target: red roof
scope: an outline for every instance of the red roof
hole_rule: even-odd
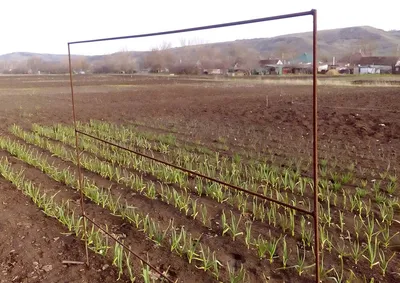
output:
[[[372,56],[368,57],[361,57],[358,63],[360,65],[375,65],[392,66],[396,65],[396,64],[399,60],[399,58],[398,57],[380,56],[382,57],[376,56]]]
[[[281,60],[279,59],[264,59],[259,61],[260,65],[274,65],[279,64],[277,63]]]

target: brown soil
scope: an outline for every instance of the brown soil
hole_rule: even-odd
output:
[[[286,165],[289,159],[310,159],[312,151],[312,107],[311,86],[287,85],[271,85],[264,81],[223,80],[170,77],[123,76],[75,76],[75,95],[77,120],[100,119],[121,123],[136,123],[142,129],[149,131],[174,134],[177,138],[185,141],[204,144],[228,154],[238,151],[258,153],[274,156],[278,162]],[[321,158],[337,159],[339,166],[346,166],[351,162],[364,169],[357,173],[360,177],[375,178],[370,171],[382,172],[390,164],[391,170],[396,171],[400,160],[398,153],[400,146],[400,89],[396,87],[366,87],[320,86],[319,91],[319,152]],[[46,217],[24,196],[9,183],[0,178],[0,230],[1,282],[113,282],[117,276],[113,267],[101,270],[105,264],[111,265],[110,261],[91,253],[90,267],[62,265],[61,260],[84,260],[84,244],[70,236],[60,234],[66,230],[56,220]],[[72,124],[72,112],[68,76],[0,76],[0,133],[6,134],[8,127],[14,123],[29,129],[32,123],[50,124],[59,123]],[[307,282],[313,277],[297,277],[294,270],[283,272],[277,270],[279,264],[262,263],[240,243],[233,245],[229,237],[212,238],[212,233],[219,230],[208,232],[199,224],[183,216],[176,210],[160,202],[126,195],[128,199],[154,218],[167,223],[168,218],[173,218],[196,234],[206,233],[205,243],[220,253],[226,261],[245,262],[253,276],[258,276],[268,268],[272,282]],[[141,233],[125,227],[123,231],[139,253],[145,255],[148,251],[150,260],[160,268],[172,267],[171,271],[183,282],[213,282],[211,277],[198,271],[179,258],[170,254],[167,249],[155,248]],[[107,215],[99,208],[89,203],[89,213],[110,226],[121,227],[123,221]],[[25,166],[32,177],[45,188],[52,188],[58,185],[35,169]],[[399,282],[398,270],[391,269],[384,282]],[[107,188],[111,183],[89,172],[84,172]],[[354,267],[361,273],[373,276],[372,270],[363,267]],[[66,198],[74,196],[66,186],[62,186]],[[223,207],[215,206],[213,214],[218,217]],[[43,272],[43,267],[50,264],[53,270]],[[400,256],[396,255],[394,262],[400,265]],[[400,225],[394,224],[393,229],[399,229]],[[0,151],[2,156],[10,155]],[[43,153],[52,158],[48,152]]]
[[[73,265],[62,264],[62,260],[77,261],[85,261],[85,249],[84,244],[75,238],[64,234],[66,230],[57,220],[47,217],[16,189],[7,182],[0,178],[0,204],[1,209],[0,218],[0,278],[2,283],[15,282],[27,282],[31,283],[48,282],[112,282],[117,276],[116,270],[110,266],[108,261],[93,254],[90,255],[90,268],[83,265]]]

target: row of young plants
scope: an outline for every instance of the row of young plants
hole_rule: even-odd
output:
[[[398,198],[388,198],[384,196],[380,190],[375,189],[376,202],[378,202],[379,210],[378,216],[380,213],[382,224],[384,221],[384,228],[380,227],[380,231],[374,231],[383,238],[381,243],[384,247],[388,247],[388,239],[391,239],[397,235],[397,232],[394,235],[390,234],[390,226],[393,222],[394,209],[398,208],[399,206]],[[346,195],[346,191],[342,191],[343,195],[342,201],[345,209],[349,209],[352,213],[358,210],[359,217],[366,216],[368,220],[368,223],[371,223],[370,218],[375,219],[374,215],[372,215],[373,208],[372,210],[371,200],[367,197],[368,201],[364,201],[360,200],[366,195],[362,190],[362,188],[358,188],[356,196],[352,196],[350,193]],[[328,207],[327,212],[322,215],[322,219],[324,224],[320,229],[323,229],[321,234],[328,235],[323,230],[326,227],[337,227],[343,235],[345,225],[344,220],[344,215],[343,211],[339,211],[339,222],[335,224],[332,220],[333,218],[330,212],[330,206],[336,207],[338,200],[338,194],[333,190],[326,189],[326,186],[322,188],[322,192],[321,194],[328,203]],[[356,225],[355,230],[356,235],[362,235]],[[364,224],[360,227],[367,227],[366,221],[360,221]],[[323,243],[327,244],[330,240],[322,239]],[[360,243],[355,243],[354,246],[359,246]],[[381,223],[377,218],[376,223]],[[371,237],[366,237],[368,241]],[[333,248],[328,243],[328,247]],[[375,185],[375,188],[380,187]],[[346,233],[349,233],[348,229]],[[329,236],[324,238],[329,238]]]
[[[327,219],[328,225],[330,227],[332,223],[330,221],[332,218],[329,213],[330,210],[328,210],[328,215],[322,218]],[[335,226],[338,226],[342,227],[341,230],[343,230],[343,226],[344,226],[342,220],[340,224],[340,225],[335,224],[337,225]],[[365,211],[371,211],[371,210],[367,205]],[[389,213],[390,216],[391,215],[394,213]],[[389,215],[389,221],[391,218]],[[359,203],[363,204],[364,203],[358,202]],[[339,218],[342,219],[343,219],[343,217]],[[360,206],[361,205],[357,206],[360,207]],[[387,235],[387,233],[384,234]],[[336,225],[332,225],[334,226]]]
[[[253,136],[251,145],[238,144],[235,147],[236,151],[239,150],[241,155],[247,159],[257,159],[264,163],[269,161],[273,164],[282,160],[288,168],[296,164],[303,164],[302,168],[309,170],[309,166],[312,162],[312,157],[310,155],[312,151],[312,139],[305,139],[301,140],[289,133],[285,133],[284,137],[278,138],[276,133],[270,132],[260,140],[255,139],[250,131],[246,136]],[[348,161],[344,159],[350,155],[353,157],[353,165],[360,165],[358,160],[363,159],[367,159],[371,161],[376,161],[387,164],[388,158],[393,152],[386,152],[377,145],[374,149],[372,144],[365,145],[364,141],[359,141],[359,145],[355,145],[348,143],[344,143],[333,138],[333,139],[324,140],[319,149],[320,157],[330,159],[332,169],[337,168],[344,168],[348,166]],[[209,148],[199,140],[193,142],[184,138],[181,140],[175,136],[180,133],[172,130],[161,125],[154,125],[155,128],[169,133],[167,134],[161,134],[150,131],[140,130],[138,126],[146,128],[149,127],[148,123],[142,123],[138,121],[132,122],[128,122],[122,125],[118,125],[101,120],[92,120],[87,123],[94,127],[99,123],[101,126],[109,124],[113,127],[123,130],[127,129],[132,131],[152,142],[156,142],[160,141],[168,145],[180,147],[188,151],[198,152],[213,155],[214,151],[217,150],[229,150],[226,139],[222,138],[217,139],[217,144],[213,146],[214,150]],[[298,147],[286,146],[288,144],[281,141],[288,141],[295,142]],[[360,171],[361,174],[363,169],[377,169],[363,166]],[[296,156],[295,160],[288,157],[288,152],[290,156]],[[354,150],[359,146],[366,146],[358,150]],[[332,152],[336,152],[335,156],[332,156]]]
[[[313,184],[311,179],[306,177],[302,177],[298,166],[293,171],[290,166],[282,169],[264,162],[247,163],[241,162],[241,158],[237,156],[231,159],[225,157],[221,157],[217,151],[214,156],[206,155],[200,155],[188,152],[180,148],[164,149],[162,142],[160,147],[154,146],[151,148],[149,144],[143,137],[143,133],[137,133],[127,128],[109,123],[100,121],[91,121],[87,124],[78,124],[85,131],[114,142],[121,143],[126,146],[133,146],[137,148],[146,144],[142,149],[147,150],[151,149],[157,151],[162,152],[164,157],[176,164],[185,168],[198,171],[215,178],[218,178],[234,185],[245,187],[253,191],[257,191],[266,195],[268,188],[282,188],[290,191],[291,194],[303,196],[306,195],[310,196],[313,189]],[[324,196],[323,189],[330,188],[336,192],[344,191],[355,182],[354,170],[355,170],[354,164],[350,164],[347,169],[346,173],[340,174],[333,170],[329,169],[327,160],[321,160],[320,165],[321,184],[322,186],[320,196]],[[397,191],[398,185],[397,175],[389,173],[389,166],[386,171],[379,173],[379,177],[373,183],[374,188],[378,188],[380,192],[374,196],[380,198],[385,197],[385,193],[391,196]],[[34,126],[34,130],[56,139],[63,140],[72,140],[74,133],[73,128],[57,124],[53,128],[39,127]],[[367,194],[371,194],[366,188],[368,183],[365,179],[357,182],[360,193]],[[84,139],[83,144],[87,144],[91,142],[100,144],[96,141]],[[152,154],[153,150],[148,153]]]
[[[191,156],[198,161],[208,159],[210,164],[218,166],[219,165],[230,170],[230,164],[242,166],[239,171],[244,174],[244,179],[248,179],[248,177],[254,177],[256,181],[263,181],[262,173],[267,165],[269,170],[268,171],[272,170],[282,174],[281,169],[274,165],[275,161],[273,157],[269,160],[264,159],[260,160],[249,158],[252,162],[244,162],[243,157],[237,154],[232,157],[215,156],[215,152],[208,150],[201,154],[196,154],[191,147],[184,144],[180,144],[176,148],[176,138],[172,138],[171,135],[155,135],[151,133],[137,131],[137,129],[124,125],[122,126],[103,121],[91,120],[87,123],[79,123],[78,127],[83,130],[103,138],[113,138],[111,139],[137,148],[141,148],[166,153],[173,156],[172,160],[180,160],[181,154],[185,158]],[[340,181],[343,185],[351,183],[355,174],[355,163],[347,164],[344,167],[348,170],[343,174],[337,174],[337,169],[343,170],[343,166],[338,167],[339,160],[331,157],[328,164],[328,159],[320,159],[321,169],[321,177],[325,179],[334,179],[336,184]],[[303,162],[301,158],[291,159],[285,157],[285,169],[290,169],[289,172],[294,174],[293,179],[296,182],[302,170],[309,171],[310,160]],[[383,174],[395,177],[389,170],[389,165]],[[380,174],[377,178],[387,179]],[[185,168],[192,163],[184,165]],[[59,127],[56,124],[55,128]],[[304,163],[308,165],[303,166]]]
[[[45,215],[56,219],[67,228],[70,234],[74,235],[79,239],[86,242],[90,250],[105,257],[112,257],[112,263],[118,268],[118,281],[125,272],[131,282],[136,282],[137,278],[135,271],[131,254],[123,250],[122,246],[108,237],[102,230],[98,229],[92,224],[91,228],[83,229],[88,226],[87,220],[80,216],[78,217],[70,206],[70,200],[64,200],[59,203],[55,200],[55,195],[51,196],[41,192],[41,187],[25,177],[23,170],[18,171],[14,170],[7,158],[0,158],[0,173],[5,179],[9,181],[25,195],[31,198],[34,204],[38,206],[43,211]],[[141,276],[144,282],[148,283],[153,282],[157,281],[150,276],[150,267],[143,262],[141,262],[142,269]]]
[[[375,248],[376,246],[371,249],[371,250],[375,250]],[[375,241],[376,243],[376,239],[375,237]],[[384,261],[383,261],[381,262],[386,262]],[[373,222],[372,221],[372,223],[373,223]]]
[[[116,197],[111,193],[110,189],[104,189],[100,188],[88,178],[84,177],[82,183],[82,187],[84,195],[97,204],[104,208],[110,210],[113,215],[119,216],[129,222],[140,231],[146,234],[149,239],[161,246],[169,246],[171,252],[173,252],[186,259],[189,263],[193,263],[197,268],[208,272],[218,279],[220,275],[220,270],[224,268],[220,261],[216,258],[216,253],[202,243],[183,227],[175,227],[173,219],[164,230],[162,224],[154,220],[147,214],[143,214],[134,207],[130,206],[127,202],[122,203],[120,197]],[[65,184],[74,188],[78,188],[78,181],[74,174],[68,169],[59,170],[58,168],[52,165],[40,154],[32,150],[17,142],[0,137],[0,147],[8,151],[25,162],[39,169],[55,180]],[[228,269],[228,275],[230,282],[242,282],[237,280],[241,278],[246,279],[246,272],[243,267],[238,270]]]
[[[178,191],[164,184],[160,183],[160,188],[156,193],[156,185],[151,182],[146,183],[140,178],[123,168],[118,171],[118,167],[114,167],[109,163],[95,158],[81,155],[81,165],[87,169],[97,173],[103,177],[113,180],[126,185],[141,194],[151,199],[158,197],[163,201],[176,207],[187,216],[192,217],[195,221],[200,214],[203,225],[211,228],[210,216],[205,205],[196,203],[198,199],[194,199],[185,191]],[[270,237],[266,239],[259,234],[257,238],[252,238],[254,234],[252,230],[252,221],[247,221],[243,224],[241,215],[237,216],[231,210],[226,214],[223,212],[220,219],[222,236],[230,235],[235,242],[240,236],[245,243],[248,249],[255,249],[259,258],[262,259],[268,257],[271,264],[275,256],[279,241],[282,237],[276,238]],[[17,127],[14,127],[13,133],[29,142],[48,150],[54,155],[68,161],[74,162],[74,152],[65,148],[60,145],[39,138],[34,134],[30,134]],[[295,213],[292,209],[281,214],[277,209],[277,205],[273,204],[271,210],[267,213],[269,220],[275,227],[281,223],[285,233],[287,229],[291,229],[293,236],[295,231]],[[310,246],[312,241],[312,233],[304,224],[301,227],[303,242]],[[288,254],[283,253],[282,258],[285,267],[287,266]],[[304,265],[305,257],[299,257],[301,264],[296,264],[301,269]],[[265,210],[258,213],[262,220],[265,216]],[[179,239],[185,239],[184,232],[181,232]],[[286,221],[281,219],[289,217],[290,217],[290,223],[286,223]],[[286,239],[284,239],[282,245],[286,246]],[[302,216],[302,223],[306,221]],[[304,273],[301,270],[299,274]],[[241,226],[246,228],[240,229]]]
[[[334,250],[342,251],[347,249],[346,257],[352,257],[356,265],[360,259],[366,259],[364,254],[368,251],[372,251],[372,249],[361,249],[362,243],[358,235],[364,236],[361,229],[367,229],[371,230],[366,223],[361,217],[362,216],[361,211],[365,210],[368,221],[368,223],[374,223],[374,220],[370,221],[370,217],[373,219],[370,202],[360,202],[358,198],[354,200],[349,196],[352,207],[352,213],[355,206],[358,209],[360,218],[359,225],[356,224],[355,233],[357,235],[356,240],[352,241],[348,236],[349,242],[347,247],[345,242],[342,249],[333,247],[333,239],[328,232],[328,228],[335,228],[340,230],[342,234],[346,232],[350,234],[349,230],[345,230],[344,215],[342,211],[339,211],[339,222],[335,224],[330,213],[330,205],[328,202],[328,208],[327,213],[323,212],[322,219],[326,220],[320,228],[322,236],[322,241],[321,245],[330,253]],[[387,248],[391,239],[393,239],[397,234],[390,234],[390,228],[393,218],[392,210],[390,210],[387,217],[383,217],[382,221],[385,224],[381,224],[379,231],[372,230],[383,239],[377,239],[382,246]],[[301,218],[301,231],[302,241],[304,245],[310,246],[312,235],[309,229],[307,230],[305,223],[305,218]],[[385,274],[389,262],[384,259],[386,259],[384,251],[379,251],[379,257],[382,257],[382,264],[381,268]],[[292,216],[286,217],[279,216],[281,223],[288,223],[281,226],[284,227],[290,227],[290,223],[294,223]],[[369,261],[373,260],[373,253],[370,253]],[[368,242],[368,246],[372,247],[370,240]],[[337,275],[344,274],[340,270]],[[257,246],[262,250],[262,244]],[[336,269],[332,269],[331,272],[337,271]],[[389,259],[393,259],[394,253]],[[368,241],[371,237],[366,237]],[[358,203],[358,205],[354,205],[353,203]],[[275,239],[270,242],[274,243]],[[282,255],[282,259],[286,258]],[[374,258],[377,258],[376,253]],[[245,237],[247,239],[247,233]],[[302,266],[300,263],[298,266]],[[289,218],[289,220],[284,220]],[[292,232],[293,235],[294,228]]]
[[[217,151],[212,155],[194,153],[181,148],[170,148],[162,143],[151,144],[142,136],[128,129],[122,128],[121,130],[112,124],[92,121],[90,124],[79,124],[79,128],[82,128],[86,132],[93,134],[101,138],[140,150],[142,152],[152,155],[162,154],[161,156],[165,161],[172,162],[179,166],[205,174],[211,177],[218,178],[234,185],[245,187],[253,191],[262,191],[269,187],[284,187],[289,189],[294,193],[304,195],[309,188],[308,183],[313,182],[308,178],[301,178],[299,171],[294,172],[289,168],[282,174],[278,168],[270,164],[257,162],[251,163],[242,162],[241,157],[237,155],[232,158],[221,156]],[[37,125],[33,125],[32,130],[41,134],[65,142],[71,141],[74,136],[74,132],[73,128],[60,124],[58,124],[53,127],[45,127]],[[83,139],[81,147],[84,147],[89,143]],[[97,141],[91,141],[99,145]],[[300,178],[302,182],[299,185]]]
[[[253,247],[255,248],[260,259],[267,258],[271,264],[277,256],[278,244],[281,244],[283,248],[282,257],[282,269],[292,268],[296,268],[299,275],[303,275],[306,269],[310,268],[314,265],[306,265],[305,244],[302,252],[297,248],[297,259],[296,264],[292,266],[288,266],[288,261],[290,252],[287,248],[286,238],[281,235],[278,237],[272,237],[270,231],[268,239],[264,239],[260,234],[257,238],[252,239],[252,226],[251,221],[247,221],[245,225],[245,233],[239,230],[239,225],[243,217],[239,216],[238,220],[231,210],[229,220],[223,210],[221,217],[221,224],[222,228],[221,233],[222,237],[226,234],[230,233],[234,241],[240,236],[244,236],[244,240],[248,248]],[[183,200],[186,204],[184,210],[189,217],[189,207],[193,209],[190,214],[194,219],[198,213],[196,209],[196,201],[190,206],[189,205],[189,197],[182,197]],[[301,225],[302,231],[303,242],[310,246],[312,239],[311,231],[304,225]],[[182,238],[185,243],[186,234],[183,229],[179,234],[174,233],[173,238],[177,238],[175,247],[177,251],[185,245],[178,244]],[[276,207],[273,203],[273,207],[270,217],[270,222],[276,226],[277,219],[274,215],[278,215],[281,220],[283,215],[276,211]],[[84,167],[86,163],[89,169],[91,165],[102,161],[95,159],[86,160],[83,155],[81,159]],[[93,166],[100,168],[109,168],[100,173],[104,177],[115,175],[108,173],[113,170],[108,166]],[[202,219],[205,221],[209,220],[206,207],[201,208]],[[290,224],[292,228],[292,233],[294,236],[294,220],[295,212],[290,209],[291,220]],[[64,158],[67,150],[59,148],[59,150],[51,150],[56,156],[64,154]],[[238,272],[238,278],[245,278],[245,271],[242,267]],[[177,195],[177,191],[173,190],[173,194],[167,193],[166,200],[170,199]],[[33,138],[27,138],[27,132],[23,136],[20,132],[20,136],[27,140],[33,141]],[[302,222],[303,224],[307,221],[302,216]],[[40,143],[36,137],[36,143]],[[178,195],[177,200],[182,199]],[[285,210],[285,218],[288,213]],[[282,228],[286,229],[289,228],[285,226]],[[162,192],[161,196],[165,196]],[[228,272],[232,272],[230,269]],[[154,196],[155,194],[150,194]]]
[[[93,171],[103,176],[124,184],[152,199],[159,195],[161,200],[178,208],[182,212],[195,219],[200,215],[202,224],[211,228],[210,217],[207,208],[201,203],[197,203],[198,199],[194,199],[188,194],[186,189],[178,191],[160,183],[161,188],[156,192],[155,185],[150,181],[150,186],[146,186],[142,179],[131,173],[124,168],[120,170],[108,163],[100,160],[82,155],[81,159],[81,163],[85,168]],[[304,223],[306,218],[297,216],[295,210],[280,210],[278,205],[274,203],[269,203],[270,209],[266,208],[267,202],[253,199],[252,206],[252,212],[253,221],[257,219],[267,222],[275,227],[280,227],[284,233],[290,231],[294,237],[296,227],[295,223],[301,218]],[[242,215],[246,215],[248,211],[245,205],[238,206],[242,214],[238,216],[231,211],[227,218],[224,212],[221,217],[222,231],[229,232],[235,241],[236,235],[245,235],[246,245],[250,249],[251,238],[252,233],[250,220],[244,224],[240,224]],[[219,191],[212,184],[207,187],[198,181],[196,188],[200,196],[205,189],[205,195],[207,196]],[[305,225],[301,225],[301,231],[302,241],[310,245],[312,241],[312,233]],[[50,148],[51,153],[71,161],[70,155],[66,149],[59,146],[58,149]],[[18,135],[29,142],[34,142],[38,143],[38,139],[30,136],[25,132],[18,131]],[[233,205],[232,198],[213,198],[218,200],[222,203],[224,202]],[[277,199],[283,199],[282,195],[275,188]],[[241,193],[240,197],[246,200],[248,198]],[[46,144],[47,148],[49,150],[49,143]],[[261,248],[260,244],[255,246]],[[258,238],[258,240],[267,241],[262,239]],[[288,199],[287,193],[285,198]]]
[[[190,145],[184,142],[178,141],[175,135],[171,133],[167,134],[156,134],[152,132],[139,131],[137,127],[130,124],[118,125],[109,122],[91,119],[88,123],[78,123],[80,129],[101,135],[101,133],[107,133],[111,136],[115,137],[118,141],[125,143],[133,143],[140,147],[144,147],[156,151],[163,152],[167,149],[174,148],[182,149],[187,152],[200,153],[203,155],[208,155],[213,158],[215,151],[197,142],[195,145]],[[268,148],[264,151],[260,152],[259,147],[256,153],[246,150],[239,155],[236,153],[232,159],[233,161],[243,159],[253,160],[261,164],[275,164],[277,160],[276,153],[276,148],[272,149]],[[301,157],[293,158],[288,157],[284,155],[285,168],[295,168],[299,171],[301,167],[305,171],[311,171],[310,166],[312,162],[311,156],[305,159]],[[340,163],[341,159],[333,157],[328,154],[324,154],[326,150],[331,153],[331,149],[319,148],[322,152],[321,156],[328,155],[330,160],[329,164],[331,169],[347,167],[346,163]],[[351,147],[345,145],[345,151],[352,151]],[[298,147],[297,151],[303,151],[303,147]],[[357,164],[353,163],[348,167],[352,168]],[[312,151],[312,146],[305,150]],[[287,149],[281,152],[282,153],[287,153]],[[283,145],[279,141],[278,147]],[[328,161],[323,159],[320,162]],[[376,160],[375,155],[373,160]],[[266,160],[266,154],[268,157]]]
[[[325,180],[322,180],[320,184],[320,200],[326,202],[327,209],[321,209],[321,221],[331,227],[333,217],[331,213],[339,208],[338,204],[342,205],[342,210],[348,210],[350,214],[357,212],[361,215],[368,215],[373,212],[373,206],[371,200],[367,195],[365,185],[357,188],[355,195],[342,189],[340,195],[340,190],[334,186],[330,188]],[[380,191],[380,186],[375,183],[374,186],[375,201],[379,209],[376,217],[380,215],[382,219],[387,219],[391,226],[395,209],[399,206],[399,199],[396,197],[388,197]],[[265,202],[258,203],[254,198],[249,210],[243,201],[244,196],[239,194],[233,197],[233,199],[238,199],[237,208],[245,213],[247,209],[252,212],[253,218],[264,221],[267,214],[269,224],[271,224],[271,216],[275,214],[276,209],[273,204],[270,210],[265,209]],[[226,197],[222,193],[221,189],[213,184],[207,187],[200,182],[196,182],[196,190],[199,195],[204,194],[203,186],[205,189],[205,195],[211,195],[220,202],[225,201],[232,204],[230,196]],[[117,149],[109,150],[108,154],[103,154],[105,150],[100,150],[92,144],[89,144],[89,140],[82,140],[87,143],[86,150],[100,155],[105,158],[114,162],[114,158],[117,152],[126,153]],[[272,197],[274,196],[279,200],[289,202],[289,194],[286,193],[282,194],[277,188],[269,191],[275,193],[268,196]],[[119,153],[116,161],[121,164],[127,158],[119,158]],[[344,215],[344,211],[338,210],[339,215]],[[292,203],[296,205],[296,200],[292,197]],[[343,222],[340,225],[343,231]],[[48,132],[46,136],[52,136]],[[300,199],[299,203],[305,201]],[[286,221],[292,224],[293,221]],[[66,137],[60,140],[66,140]],[[276,224],[276,220],[272,222]],[[292,232],[294,228],[292,225]],[[118,175],[118,169],[116,174]],[[310,206],[309,202],[308,207]],[[344,217],[339,218],[343,219]]]
[[[254,197],[250,197],[246,194],[236,191],[232,191],[225,186],[215,182],[209,181],[204,181],[201,177],[196,177],[192,181],[187,173],[181,171],[120,149],[102,143],[98,143],[86,137],[82,137],[82,143],[79,147],[85,151],[91,153],[111,162],[110,170],[117,165],[136,170],[145,174],[149,174],[155,177],[159,180],[165,183],[173,183],[185,191],[189,189],[200,196],[205,196],[213,199],[221,203],[227,203],[235,207],[244,214],[248,214],[251,210],[252,218],[263,221],[266,219],[266,201],[261,201]],[[271,198],[275,198],[280,201],[296,205],[300,203],[306,208],[310,208],[311,204],[310,200],[306,198],[301,198],[298,200],[287,191],[282,193],[277,186],[271,187],[264,185],[264,194]],[[34,128],[36,133],[52,139],[58,140],[70,146],[75,146],[69,135],[63,135],[61,132],[56,135],[50,130],[36,125]],[[25,139],[26,134],[23,130],[16,126],[12,128],[12,133]],[[114,168],[116,177],[125,175],[121,170]],[[273,203],[270,205],[272,210],[271,215],[279,206]],[[31,140],[36,139],[41,139],[38,137],[31,138]],[[269,224],[271,224],[271,217],[269,216]]]
[[[350,165],[347,173],[341,176],[334,172],[328,173],[327,160],[321,160],[320,173],[322,177],[320,185],[320,195],[321,199],[330,198],[330,202],[336,205],[338,193],[346,194],[343,184],[349,183],[353,178],[354,166]],[[252,176],[258,172],[263,172],[269,174],[267,183],[268,187],[289,188],[294,194],[296,185],[298,185],[298,192],[303,197],[305,188],[310,187],[312,190],[312,181],[300,178],[298,172],[294,171],[294,177],[292,170],[284,169],[280,179],[276,170],[272,167],[264,163],[256,165],[262,166],[262,170],[250,170]],[[390,205],[398,203],[398,198],[391,198],[397,192],[397,179],[396,175],[390,174],[388,166],[387,170],[379,174],[381,180],[376,180],[373,184],[373,194],[378,204],[388,201]],[[111,138],[116,142],[119,137],[126,140],[129,137],[134,138],[135,133],[123,127],[100,121],[95,122],[91,121],[88,125],[84,125],[86,131],[90,131],[91,127],[98,134],[105,138],[110,134],[116,136]],[[369,194],[366,181],[362,180],[357,188],[357,196],[364,197]],[[383,189],[382,184],[382,180],[388,180]],[[172,159],[180,159],[180,156],[175,154]],[[184,167],[190,166],[194,163],[184,163]],[[225,170],[227,171],[232,170],[237,172],[234,167]],[[207,170],[214,178],[213,171]],[[247,166],[239,169],[244,169],[247,173]],[[346,198],[344,195],[343,199],[346,206]],[[191,157],[183,158],[190,161]],[[123,131],[122,136],[118,131]],[[229,182],[229,179],[222,179]],[[239,185],[239,182],[232,182]],[[217,157],[216,164],[219,162]],[[222,168],[228,168],[226,165]],[[109,131],[104,133],[104,130]],[[331,179],[329,182],[327,178]],[[351,195],[349,197],[351,201]]]

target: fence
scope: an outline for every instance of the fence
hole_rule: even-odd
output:
[[[100,225],[85,214],[84,199],[82,185],[82,176],[80,159],[79,140],[79,136],[82,135],[99,141],[165,165],[183,171],[190,175],[195,176],[218,183],[231,189],[243,192],[261,199],[276,203],[285,207],[295,210],[313,217],[314,239],[315,267],[315,281],[320,283],[319,265],[320,267],[319,246],[318,211],[319,206],[318,195],[318,152],[317,123],[317,50],[316,46],[317,38],[317,10],[309,11],[241,21],[205,26],[176,30],[117,37],[68,42],[69,71],[72,105],[73,124],[75,131],[75,140],[77,160],[77,167],[79,178],[80,202],[82,217],[100,229],[111,238],[122,246],[128,252],[146,264],[157,273],[169,282],[173,281],[151,264],[134,252]],[[71,58],[71,45],[128,39],[141,38],[206,30],[257,23],[271,21],[300,17],[304,16],[312,16],[313,22],[313,77],[312,81],[313,109],[313,186],[314,191],[313,198],[313,211],[309,211],[248,190],[196,172],[153,157],[95,136],[77,129],[77,123],[75,107],[75,98]],[[86,261],[89,265],[88,248],[86,244]],[[86,225],[84,225],[85,233],[86,235]]]

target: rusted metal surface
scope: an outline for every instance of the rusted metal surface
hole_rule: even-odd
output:
[[[82,179],[80,159],[80,154],[78,144],[78,136],[75,132],[75,143],[77,159],[78,182],[78,184],[80,195],[80,202],[81,212],[83,216],[85,215],[84,202],[84,198],[82,188]],[[72,66],[70,49],[70,45],[68,43],[68,54],[69,68],[70,84],[71,92],[72,108],[72,112],[74,128],[76,129],[77,125],[75,107],[74,93],[72,73]],[[83,226],[84,230],[83,240],[84,239],[85,245],[86,263],[88,267],[89,265],[89,257],[87,241],[86,242],[87,236],[87,232],[86,225],[84,222]]]
[[[314,189],[314,209],[313,213],[314,227],[314,241],[315,263],[315,270],[316,282],[319,283],[320,281],[319,267],[320,263],[319,246],[319,216],[318,209],[319,211],[318,190],[318,117],[317,76],[318,61],[317,58],[317,11],[312,9],[313,23],[313,167]]]

